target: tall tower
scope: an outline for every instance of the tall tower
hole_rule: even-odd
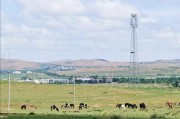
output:
[[[130,25],[132,29],[131,34],[131,39],[130,54],[130,58],[129,69],[130,81],[131,83],[135,83],[139,82],[138,79],[138,71],[139,67],[138,60],[138,49],[137,38],[137,34],[136,30],[138,25],[137,16],[137,14],[135,14],[131,13],[131,18]]]

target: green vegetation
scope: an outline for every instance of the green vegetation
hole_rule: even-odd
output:
[[[15,114],[3,115],[3,117],[7,117],[11,119],[23,118],[28,119],[32,118],[35,119],[47,119],[51,118],[66,119],[84,119],[82,118],[91,119],[119,119],[123,118],[128,119],[135,118],[133,119],[148,118],[152,119],[159,118],[170,118],[168,119],[176,118],[176,119],[180,118],[180,105],[178,105],[180,97],[180,88],[174,88],[167,86],[169,85],[157,84],[96,84],[76,84],[76,94],[75,109],[61,109],[60,106],[66,103],[73,103],[73,85],[70,84],[66,85],[63,84],[59,85],[37,84],[25,83],[21,83],[11,82],[11,113],[17,113]],[[7,113],[8,85],[5,80],[1,85],[1,113]],[[139,107],[139,103],[143,102],[147,105],[147,109],[143,111],[139,109],[121,109],[115,108],[116,104],[119,103],[123,104],[127,102],[137,104]],[[78,111],[78,106],[80,102],[88,103],[89,108]],[[167,100],[171,100],[177,105],[173,105],[173,109],[169,109],[165,104]],[[60,108],[60,112],[54,111],[50,111],[50,106],[54,104]],[[21,104],[27,104],[28,107],[27,110],[21,110],[20,108]],[[32,107],[38,107],[36,109]]]

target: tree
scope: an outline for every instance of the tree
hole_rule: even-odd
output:
[[[117,78],[113,78],[113,82],[118,82],[120,80]]]
[[[90,78],[97,79],[98,79],[98,76],[96,75],[94,76],[90,76]]]

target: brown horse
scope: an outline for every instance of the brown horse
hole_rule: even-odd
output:
[[[21,105],[21,109],[24,110],[22,109],[26,110],[26,105]]]
[[[166,106],[167,104],[169,108],[172,109],[173,102],[169,100],[169,101],[166,102]]]

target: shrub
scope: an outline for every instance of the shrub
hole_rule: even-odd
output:
[[[35,115],[35,113],[34,112],[30,112],[29,115]]]
[[[110,118],[112,119],[121,119],[121,117],[116,115],[115,115]]]
[[[164,119],[164,116],[160,116],[156,114],[152,114],[154,115],[151,115],[151,119]]]

